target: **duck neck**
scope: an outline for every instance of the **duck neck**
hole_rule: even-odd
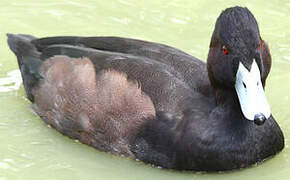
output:
[[[240,107],[238,97],[235,90],[230,88],[215,88],[214,91],[215,97],[215,101],[217,106],[222,105],[228,105],[233,106],[238,108]]]
[[[238,125],[242,126],[242,124],[247,124],[245,120],[244,119],[243,113],[242,113],[238,97],[236,92],[235,89],[232,89],[220,88],[214,90],[215,95],[215,99],[216,107],[220,110],[218,111],[223,113],[223,118],[221,119],[224,119],[230,123],[234,123],[236,127],[237,124]],[[242,123],[237,123],[237,122],[241,122]]]

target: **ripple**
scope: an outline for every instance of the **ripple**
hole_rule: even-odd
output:
[[[290,60],[290,56],[285,56],[283,57],[287,60]]]
[[[0,78],[0,92],[6,92],[18,90],[20,87],[22,82],[21,75],[20,71],[18,70],[13,70],[7,73],[7,77],[4,77]]]
[[[134,6],[135,4],[125,0],[118,0],[118,2],[127,6]]]
[[[9,169],[10,167],[10,165],[9,164],[4,162],[0,162],[0,169]]]
[[[180,19],[176,18],[172,18],[171,21],[178,24],[187,24],[187,21]]]
[[[132,21],[128,18],[124,18],[110,17],[112,20],[116,22],[122,24],[127,25]]]

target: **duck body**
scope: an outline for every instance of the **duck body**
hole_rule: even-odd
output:
[[[232,106],[225,107],[216,107],[208,114],[204,112],[200,112],[196,109],[185,115],[186,119],[181,122],[174,120],[168,120],[168,117],[158,117],[159,122],[153,122],[146,124],[145,128],[137,137],[134,142],[133,150],[138,158],[143,161],[163,166],[169,168],[184,170],[213,171],[217,171],[228,170],[246,167],[270,157],[280,151],[284,147],[283,136],[278,125],[272,117],[266,121],[262,128],[258,127],[255,124],[245,121],[241,115],[227,111],[227,108],[232,108]],[[232,121],[239,118],[241,121]],[[178,129],[183,125],[182,130]],[[217,122],[217,116],[219,119]]]
[[[165,45],[138,40],[115,37],[54,37],[38,39],[29,35],[16,35],[8,34],[8,44],[17,57],[28,99],[34,103],[35,110],[42,119],[62,133],[70,137],[103,151],[125,156],[167,168],[185,170],[218,171],[246,167],[269,157],[282,150],[284,146],[284,138],[279,126],[271,115],[261,127],[246,119],[236,93],[232,88],[217,82],[213,83],[212,73],[216,73],[207,64],[177,49]],[[268,52],[261,55],[267,56]]]

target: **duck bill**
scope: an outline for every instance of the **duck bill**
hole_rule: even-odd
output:
[[[250,71],[246,69],[244,65],[240,62],[239,65],[236,76],[235,88],[237,93],[241,109],[243,114],[246,119],[250,120],[255,121],[258,119],[267,119],[269,118],[271,114],[270,107],[267,101],[263,86],[261,80],[260,71],[257,64],[255,60],[254,59]]]

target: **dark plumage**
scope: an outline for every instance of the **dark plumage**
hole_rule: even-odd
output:
[[[240,7],[235,7],[224,10],[217,20],[211,41],[207,64],[177,49],[161,44],[131,39],[115,37],[52,37],[39,39],[28,35],[16,35],[8,34],[8,44],[17,57],[28,99],[35,105],[35,110],[43,120],[64,134],[103,151],[123,155],[167,168],[186,170],[199,170],[212,171],[227,170],[246,167],[271,156],[282,150],[284,146],[284,140],[283,135],[272,115],[260,126],[246,119],[243,115],[235,89],[236,75],[240,62],[250,71],[253,60],[257,63],[261,76],[261,81],[264,88],[266,79],[271,67],[271,58],[268,46],[261,38],[256,20],[248,9]]]

